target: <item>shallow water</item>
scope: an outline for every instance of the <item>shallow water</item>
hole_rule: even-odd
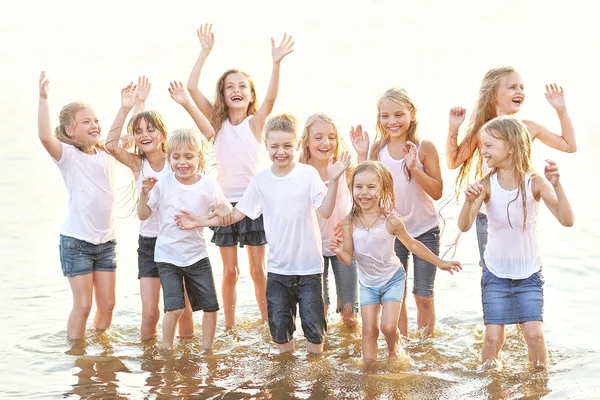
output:
[[[432,2],[405,5],[388,0],[364,2],[349,10],[345,2],[298,2],[281,11],[279,3],[259,0],[248,10],[246,1],[217,4],[157,8],[141,2],[118,3],[111,0],[85,13],[75,1],[62,1],[32,9],[20,2],[2,24],[0,48],[5,56],[0,84],[1,167],[2,208],[0,252],[0,315],[2,338],[0,346],[0,398],[223,398],[534,399],[600,399],[600,347],[594,315],[600,301],[596,283],[600,281],[599,217],[596,207],[600,124],[596,118],[599,60],[585,45],[599,41],[593,14],[561,2],[508,2],[500,8],[474,1],[450,5]],[[204,353],[199,339],[177,341],[173,355],[163,355],[157,343],[139,343],[140,309],[136,256],[138,221],[128,215],[127,190],[119,192],[117,302],[112,329],[102,334],[89,329],[84,342],[73,345],[66,340],[66,320],[72,303],[68,283],[61,275],[58,254],[58,232],[66,211],[66,193],[60,174],[36,138],[37,78],[41,69],[47,69],[51,80],[51,105],[54,118],[62,104],[80,97],[94,106],[106,133],[119,104],[119,89],[142,72],[149,75],[153,86],[147,105],[165,115],[169,129],[192,125],[186,114],[167,97],[167,81],[186,78],[197,54],[194,30],[202,21],[214,21],[218,41],[202,76],[201,87],[209,93],[222,70],[234,65],[251,71],[262,99],[269,80],[268,36],[290,31],[296,36],[296,51],[283,61],[282,82],[275,112],[294,111],[301,121],[315,110],[330,113],[345,136],[351,124],[362,123],[373,133],[376,97],[388,86],[401,85],[409,90],[419,109],[421,136],[434,141],[443,154],[448,108],[456,104],[473,106],[480,78],[489,67],[511,63],[523,72],[528,97],[521,114],[558,131],[559,123],[543,96],[543,83],[556,80],[565,86],[569,108],[577,129],[579,151],[574,155],[561,154],[534,144],[534,166],[541,172],[544,158],[558,159],[564,184],[577,216],[574,228],[562,228],[542,205],[539,227],[545,281],[544,330],[550,354],[547,372],[529,372],[525,342],[516,327],[508,327],[501,368],[484,372],[479,365],[483,328],[475,232],[463,234],[454,258],[463,262],[464,270],[456,276],[439,272],[436,281],[437,337],[422,340],[416,331],[414,299],[408,298],[411,336],[404,341],[406,356],[388,363],[383,336],[380,340],[379,363],[366,369],[361,360],[360,328],[346,329],[332,313],[323,356],[308,356],[300,327],[297,331],[298,346],[295,355],[279,355],[259,317],[246,264],[242,264],[238,292],[238,326],[227,333],[220,313],[214,349]],[[441,211],[447,223],[442,238],[442,253],[456,238],[457,205],[452,202]],[[221,281],[219,251],[209,245],[217,288]],[[251,28],[230,15],[238,7],[249,15]],[[452,197],[453,173],[445,171],[445,197]],[[119,187],[126,187],[130,173],[119,167]],[[197,333],[201,333],[201,315],[195,315]],[[549,29],[547,21],[560,21],[560,26]],[[298,19],[272,18],[294,14]]]

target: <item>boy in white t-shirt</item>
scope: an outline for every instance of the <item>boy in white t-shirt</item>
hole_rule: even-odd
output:
[[[185,231],[180,230],[175,223],[174,217],[183,208],[199,214],[207,214],[215,210],[215,214],[225,215],[222,222],[229,223],[231,207],[225,198],[222,189],[214,179],[200,175],[199,171],[204,169],[204,141],[196,137],[191,130],[178,130],[169,137],[167,147],[168,160],[173,172],[164,174],[160,178],[150,177],[143,180],[138,207],[138,215],[141,220],[147,219],[156,211],[159,215],[159,230],[155,247],[154,259],[157,264],[163,292],[165,314],[163,318],[163,343],[167,350],[172,350],[176,326],[186,306],[184,284],[193,311],[203,310],[202,334],[203,348],[211,348],[216,330],[218,304],[211,266],[207,251],[202,228]]]
[[[315,168],[304,164],[298,164],[295,157],[298,147],[297,120],[292,116],[284,114],[269,119],[264,128],[266,145],[272,165],[255,176],[232,212],[232,223],[246,217],[255,218],[262,214],[269,248],[267,268],[268,272],[266,292],[270,333],[282,353],[293,351],[296,311],[299,305],[300,317],[304,334],[308,342],[307,351],[318,354],[322,352],[324,335],[327,328],[324,312],[322,289],[323,262],[320,231],[314,208],[324,218],[329,218],[334,210],[339,178],[349,166],[350,155],[345,151],[335,164],[329,166],[330,185],[326,187]],[[183,211],[182,215],[176,217],[177,223],[181,229],[194,229],[201,226],[217,226],[221,222],[211,216],[198,216],[195,212]]]

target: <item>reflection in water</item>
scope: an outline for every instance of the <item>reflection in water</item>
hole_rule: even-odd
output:
[[[484,371],[479,364],[483,327],[473,325],[468,328],[440,325],[436,337],[423,339],[417,335],[403,340],[407,355],[394,360],[383,359],[367,368],[362,361],[360,350],[360,327],[350,328],[335,322],[330,325],[324,355],[311,357],[306,351],[306,341],[299,335],[296,353],[280,355],[270,340],[267,326],[263,324],[241,324],[234,331],[217,333],[214,349],[207,351],[202,349],[200,338],[177,341],[173,354],[164,354],[156,340],[139,344],[136,331],[120,330],[112,334],[99,334],[74,344],[66,353],[73,356],[76,381],[63,397],[78,396],[85,398],[143,398],[156,399],[179,398],[251,398],[264,399],[295,398],[299,399],[312,398],[425,399],[456,398],[485,399],[542,398],[551,392],[548,386],[550,371],[532,372],[528,368],[526,348],[519,330],[510,331],[504,349],[504,369]],[[550,372],[562,356],[551,353]],[[385,357],[386,345],[382,335],[379,342],[381,355]]]

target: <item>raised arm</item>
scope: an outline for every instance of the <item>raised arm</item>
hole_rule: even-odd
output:
[[[548,164],[545,168],[545,180],[543,176],[536,175],[534,183],[534,196],[539,199],[541,197],[548,208],[557,220],[564,226],[571,227],[574,223],[574,215],[570,204],[560,181],[560,174],[556,162],[549,160],[545,160]]]
[[[145,111],[145,102],[149,94],[151,88],[151,84],[145,75],[138,77],[137,90],[137,101],[133,109],[133,115],[136,115],[141,112]]]
[[[406,164],[410,171],[412,179],[416,179],[420,187],[434,200],[438,200],[442,197],[443,189],[443,184],[438,154],[437,150],[432,142],[422,140],[419,151],[415,144],[409,141],[404,149],[404,157]],[[424,168],[422,171],[417,165],[417,156],[421,159]]]
[[[128,152],[119,141],[126,118],[129,113],[136,103],[137,99],[136,90],[136,85],[132,82],[121,90],[121,106],[114,120],[105,143],[106,150],[120,162],[135,171],[139,171],[141,165],[141,161],[139,156],[133,153]]]
[[[330,246],[330,250],[337,255],[339,260],[343,262],[344,264],[349,265],[352,263],[354,253],[353,246],[353,237],[352,239],[353,224],[351,219],[348,215],[342,222],[341,232],[341,236],[336,232]]]
[[[460,107],[453,107],[450,111],[448,136],[446,142],[446,161],[449,169],[453,170],[461,166],[473,153],[479,144],[479,137],[477,132],[473,133],[470,138],[463,138],[462,142],[458,145],[458,135],[459,129],[465,118],[466,110]]]
[[[146,220],[152,215],[152,211],[148,205],[148,195],[150,191],[153,188],[157,181],[157,177],[148,177],[142,181],[142,189],[138,200],[137,209],[138,216],[140,220]]]
[[[369,138],[367,131],[363,131],[360,124],[355,127],[351,127],[350,134],[351,142],[353,147],[357,153],[357,159],[359,164],[364,161],[368,160],[369,147],[370,143]]]
[[[46,150],[54,160],[59,161],[62,156],[62,144],[52,132],[51,125],[51,120],[48,101],[49,81],[46,76],[44,71],[42,71],[39,80],[39,95],[38,120],[38,133],[40,141]]]
[[[441,259],[428,249],[425,245],[408,234],[402,221],[396,215],[390,215],[386,222],[386,227],[390,233],[395,235],[407,249],[429,263],[436,266],[441,269],[451,273],[458,272],[462,269],[460,262],[456,261],[446,261]]]
[[[196,125],[203,135],[209,140],[214,136],[215,132],[210,122],[191,99],[187,94],[181,82],[172,81],[168,90],[173,100],[183,106],[183,107],[193,119]]]
[[[574,128],[566,107],[563,88],[555,84],[546,85],[546,98],[552,107],[556,110],[561,126],[561,135],[555,134],[540,124],[532,121],[523,121],[528,127],[533,139],[537,138],[546,145],[554,149],[568,153],[572,153],[576,151],[577,147]]]
[[[283,58],[292,52],[294,43],[292,40],[292,36],[287,37],[286,33],[279,44],[276,48],[274,38],[271,37],[273,65],[271,79],[265,99],[257,112],[249,122],[251,129],[258,142],[262,144],[262,133],[265,122],[267,118],[272,111],[278,94],[280,77],[280,63]]]
[[[199,81],[201,72],[205,62],[209,55],[214,44],[214,35],[212,31],[212,24],[206,24],[197,29],[197,35],[202,47],[200,54],[189,76],[187,84],[187,88],[194,102],[201,111],[209,120],[212,119],[213,105],[204,95],[199,89]]]
[[[335,164],[329,163],[328,170],[329,182],[326,195],[321,205],[317,210],[320,216],[326,219],[330,218],[334,210],[339,182],[340,177],[349,166],[351,158],[349,152],[345,151],[340,154],[340,156]]]
[[[464,232],[468,231],[471,227],[480,209],[482,204],[486,197],[486,190],[484,186],[481,182],[476,182],[468,186],[465,192],[465,201],[459,215],[458,222],[458,226],[461,231]]]

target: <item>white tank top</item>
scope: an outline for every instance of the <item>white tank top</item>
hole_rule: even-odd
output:
[[[137,185],[138,193],[141,193],[142,184],[143,180],[149,177],[158,177],[160,180],[160,176],[171,170],[166,158],[165,159],[163,169],[159,172],[155,172],[146,158],[142,158],[142,166],[136,183]],[[144,237],[154,238],[158,236],[159,228],[159,213],[157,212],[151,215],[148,219],[141,221],[140,226],[139,234]]]
[[[484,178],[491,172],[491,168],[487,165],[487,161],[481,155],[482,169],[482,178]],[[487,214],[486,208],[486,204],[484,203],[483,202],[479,212],[483,214]]]
[[[243,122],[236,126],[231,125],[228,119],[226,119],[215,140],[215,149],[217,172],[217,181],[222,188],[227,200],[231,202],[238,202],[241,198],[253,177],[257,173],[259,160],[260,145],[253,134],[249,125],[249,121],[253,116],[248,116]]]
[[[401,218],[405,225],[408,233],[413,237],[417,237],[426,232],[438,226],[439,226],[438,213],[435,208],[433,200],[420,186],[415,178],[409,181],[405,173],[405,163],[404,159],[398,160],[392,158],[386,145],[380,150],[379,157],[380,161],[391,171],[394,182],[395,200],[396,206]],[[422,170],[425,170],[417,155],[417,167]]]
[[[353,239],[354,255],[357,267],[359,281],[363,286],[372,287],[376,287],[386,284],[403,265],[395,253],[394,246],[395,236],[389,233],[386,226],[387,222],[387,217],[384,222],[369,229],[361,228],[354,226],[352,235]]]
[[[333,256],[335,255],[330,249],[331,240],[333,239],[333,235],[334,227],[347,216],[350,210],[351,203],[350,194],[345,172],[339,179],[337,195],[334,210],[332,216],[328,219],[322,218],[317,211],[317,216],[322,238],[322,250],[324,256]],[[324,183],[328,186],[328,180]]]
[[[526,229],[523,233],[523,213],[522,196],[518,188],[510,191],[504,190],[498,182],[496,173],[490,177],[490,198],[487,204],[488,230],[488,243],[484,255],[484,260],[487,268],[497,277],[515,279],[524,279],[539,271],[541,264],[540,254],[537,236],[537,217],[540,203],[533,198],[531,174],[527,174],[525,179],[526,187],[526,196],[527,218]],[[510,225],[508,217],[510,215]]]

